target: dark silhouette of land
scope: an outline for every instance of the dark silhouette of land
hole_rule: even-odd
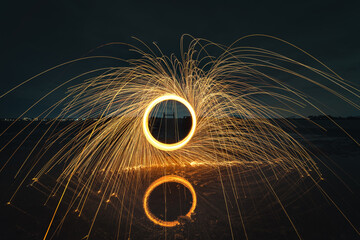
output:
[[[191,117],[175,118],[176,117],[170,118],[164,117],[158,118],[160,117],[149,118],[149,125],[150,131],[154,137],[159,141],[165,143],[174,143],[180,141],[185,138],[188,134],[190,130],[192,125],[192,121]]]

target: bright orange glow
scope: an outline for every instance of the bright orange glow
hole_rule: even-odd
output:
[[[149,219],[156,224],[157,224],[164,227],[173,227],[180,224],[180,222],[176,220],[174,221],[165,221],[158,218],[152,214],[148,207],[148,199],[151,193],[155,188],[164,183],[169,182],[174,182],[179,183],[183,185],[187,188],[188,188],[192,195],[192,205],[189,211],[185,216],[190,218],[192,214],[193,214],[196,207],[197,201],[195,190],[191,184],[190,183],[190,182],[183,178],[175,175],[169,175],[160,178],[153,182],[148,188],[145,193],[143,201],[143,207],[146,214]]]
[[[195,131],[196,125],[196,115],[194,110],[190,103],[183,98],[180,97],[176,95],[172,95],[168,94],[170,95],[164,95],[158,98],[157,98],[149,104],[145,111],[143,119],[143,131],[148,142],[158,149],[166,151],[171,151],[176,150],[182,147],[188,143],[192,137]],[[149,129],[148,123],[149,115],[152,109],[158,104],[167,100],[174,100],[179,102],[186,106],[190,113],[192,118],[192,125],[191,129],[189,133],[185,138],[180,141],[176,143],[168,144],[163,143],[155,139],[152,135]]]

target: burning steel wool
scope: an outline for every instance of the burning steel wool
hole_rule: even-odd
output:
[[[125,230],[130,238],[136,219],[142,218],[140,225],[159,225],[166,232],[184,225],[196,224],[197,207],[206,201],[211,201],[211,196],[197,198],[197,181],[206,175],[209,181],[219,185],[225,211],[221,212],[227,220],[231,238],[237,238],[234,228],[241,229],[243,237],[248,239],[245,212],[240,202],[241,188],[255,184],[240,180],[243,176],[255,177],[257,184],[264,185],[288,220],[296,236],[301,239],[301,234],[271,182],[293,174],[293,179],[308,179],[331,203],[331,199],[321,187],[319,181],[323,178],[315,160],[317,156],[307,149],[299,140],[302,136],[289,133],[286,129],[296,130],[292,123],[283,117],[284,113],[301,116],[297,109],[307,106],[321,114],[325,114],[313,95],[311,100],[305,93],[274,76],[274,72],[309,84],[328,92],[356,109],[360,109],[359,104],[350,98],[359,99],[359,90],[341,78],[312,56],[284,41],[272,38],[294,48],[323,68],[317,69],[275,52],[255,47],[241,46],[242,38],[229,47],[201,39],[192,38],[187,47],[181,39],[181,57],[165,56],[157,47],[154,51],[145,46],[146,50],[133,46],[130,50],[140,55],[137,59],[124,60],[126,66],[95,69],[62,83],[59,87],[90,75],[88,79],[69,88],[67,95],[37,117],[44,118],[62,106],[62,112],[52,121],[48,122],[46,128],[22,163],[15,177],[26,172],[8,202],[10,206],[30,177],[32,186],[44,186],[42,179],[55,175],[55,186],[49,190],[47,202],[56,199],[52,216],[43,239],[55,237],[70,214],[81,216],[86,213],[88,204],[97,206],[91,211],[90,222],[86,238],[91,238],[96,220],[105,206],[114,205],[118,226],[116,238],[123,236],[121,232]],[[191,199],[189,205],[181,214],[194,222],[181,223],[179,219],[166,220],[166,216],[156,216],[149,208],[149,199],[155,189],[172,182],[181,185],[190,191]],[[31,121],[17,133],[30,131],[14,152],[18,152],[40,123]],[[351,221],[336,204],[332,202],[355,232],[359,233]],[[61,119],[81,119],[59,127]],[[0,150],[4,151],[17,138],[16,134]],[[22,85],[34,80],[32,78],[3,94],[2,98]],[[55,88],[28,109],[37,107]],[[303,72],[322,78],[322,82],[315,81]],[[232,210],[239,218],[241,223],[234,223]],[[3,164],[1,171],[11,162],[11,155]],[[15,121],[2,132],[2,136],[15,125]],[[210,53],[214,48],[218,54],[214,56]],[[332,86],[340,88],[342,93],[334,90]],[[340,128],[335,121],[329,118],[330,122]],[[352,136],[346,132],[349,138],[358,144]],[[122,221],[127,222],[123,228]]]

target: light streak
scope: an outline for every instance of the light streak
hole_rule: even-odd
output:
[[[194,110],[190,103],[183,98],[180,97],[176,95],[172,95],[168,94],[168,95],[161,96],[157,98],[149,104],[145,111],[143,118],[143,131],[146,138],[153,146],[161,150],[168,151],[173,151],[183,147],[184,146],[188,143],[193,136],[195,132],[196,126],[196,115]],[[148,124],[149,120],[149,116],[153,108],[158,104],[162,102],[168,100],[174,100],[179,102],[186,106],[191,115],[192,121],[192,126],[187,136],[183,139],[182,140],[175,143],[169,144],[163,143],[154,138],[151,132],[150,132]]]

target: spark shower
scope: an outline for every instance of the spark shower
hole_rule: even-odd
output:
[[[281,126],[293,127],[283,114],[302,116],[298,109],[308,107],[320,114],[325,114],[318,99],[288,84],[282,77],[292,78],[314,86],[359,110],[359,104],[354,99],[359,100],[359,90],[350,83],[344,80],[322,63],[304,51],[280,39],[263,35],[252,35],[240,39],[228,47],[205,40],[183,35],[181,42],[181,53],[179,57],[163,55],[158,45],[153,49],[144,44],[140,47],[130,46],[131,50],[140,56],[134,59],[121,60],[114,57],[96,56],[79,59],[54,67],[24,82],[3,94],[1,98],[54,69],[86,59],[110,58],[124,62],[126,66],[95,69],[65,81],[59,85],[71,84],[79,78],[85,78],[82,83],[71,86],[66,95],[40,114],[37,119],[45,118],[61,107],[61,113],[47,125],[45,132],[37,138],[37,142],[22,164],[15,177],[26,169],[25,175],[8,201],[10,206],[23,185],[32,179],[32,185],[40,184],[45,175],[56,175],[56,183],[51,189],[48,200],[57,196],[57,203],[43,239],[48,239],[60,228],[54,224],[55,219],[60,218],[60,226],[69,214],[82,215],[94,192],[100,197],[97,209],[93,215],[86,238],[90,238],[97,216],[104,205],[111,203],[113,197],[121,200],[118,209],[119,218],[125,218],[125,211],[130,212],[127,218],[131,220],[132,196],[139,196],[143,201],[142,207],[149,223],[166,227],[176,227],[180,221],[167,221],[152,214],[148,208],[148,199],[155,188],[168,182],[174,182],[184,185],[191,193],[191,208],[184,214],[190,219],[200,201],[196,196],[196,187],[184,176],[171,174],[167,169],[191,169],[201,172],[205,169],[213,169],[221,183],[228,177],[235,193],[237,185],[242,185],[234,177],[234,167],[241,170],[251,168],[259,175],[259,184],[267,185],[271,194],[277,196],[263,170],[270,167],[273,176],[279,177],[291,171],[298,177],[307,177],[322,191],[319,181],[323,178],[315,160],[316,156],[309,151],[292,135]],[[165,143],[157,140],[150,130],[150,115],[158,103],[170,100],[177,101],[184,105],[190,113],[191,125],[189,133],[177,143]],[[319,66],[319,69],[267,49],[240,45],[244,40],[258,37],[274,40],[294,49]],[[58,88],[51,90],[32,105],[19,118],[23,117],[28,111],[38,106]],[[59,120],[68,118],[83,119],[58,130]],[[301,238],[296,226],[279,199],[278,203],[282,208],[298,237]],[[19,133],[31,129],[36,129],[41,124],[32,120]],[[152,170],[162,177],[151,184]],[[339,208],[341,214],[358,234],[356,227]],[[237,205],[239,215],[246,236],[246,225],[241,216],[241,208]],[[67,210],[62,216],[58,216],[58,211],[65,203]],[[32,130],[15,151],[21,151],[22,146],[31,135]],[[61,147],[49,157],[52,148],[61,142]],[[223,215],[230,215],[224,191],[224,204],[227,210]],[[1,148],[1,152],[16,139],[17,135]],[[2,136],[13,127],[15,121],[2,132]],[[47,144],[39,151],[37,147],[43,140]],[[4,163],[1,172],[12,159],[11,155]],[[63,201],[68,193],[72,196],[70,200]],[[330,116],[329,121],[341,128]],[[184,38],[192,40],[186,46]],[[355,142],[350,133],[345,133]],[[323,80],[313,80],[314,76]],[[217,54],[211,55],[215,48]],[[281,119],[281,123],[272,119]],[[132,219],[128,225],[131,229]]]

